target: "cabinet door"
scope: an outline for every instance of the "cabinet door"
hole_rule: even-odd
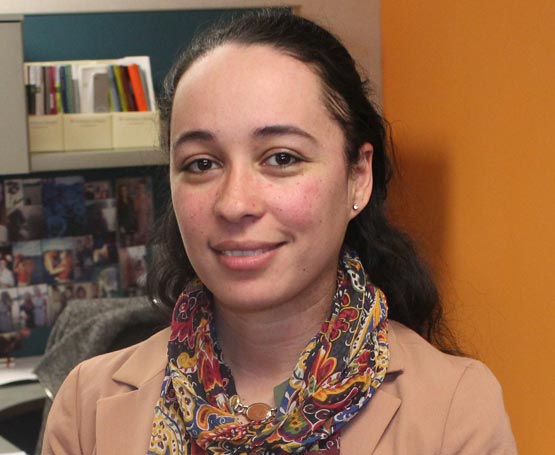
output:
[[[29,162],[24,82],[23,73],[23,57],[21,21],[3,21],[0,15],[0,76],[0,175],[29,172]]]

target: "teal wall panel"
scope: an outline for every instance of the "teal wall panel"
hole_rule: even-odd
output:
[[[189,43],[196,32],[205,28],[213,22],[246,10],[173,10],[171,11],[157,11],[32,15],[26,15],[23,23],[24,57],[25,61],[39,61],[93,59],[108,59],[134,55],[146,55],[150,56],[155,87],[157,91],[176,56]]]

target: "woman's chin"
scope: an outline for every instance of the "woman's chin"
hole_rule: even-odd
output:
[[[238,285],[226,287],[224,292],[220,292],[219,288],[212,291],[215,305],[227,311],[231,311],[237,313],[253,313],[269,311],[282,307],[288,301],[290,296],[283,295],[277,291],[276,286],[256,286],[246,283],[243,285]]]

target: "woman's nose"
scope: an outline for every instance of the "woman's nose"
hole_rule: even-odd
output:
[[[231,170],[225,175],[214,205],[215,215],[231,223],[239,223],[246,219],[255,219],[260,217],[263,212],[263,201],[259,186],[256,182],[256,176],[250,170]]]

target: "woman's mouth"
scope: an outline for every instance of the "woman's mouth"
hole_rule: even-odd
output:
[[[254,256],[262,254],[273,249],[274,248],[260,248],[262,249],[248,250],[226,250],[220,251],[220,255],[221,254],[225,256],[240,257]]]
[[[226,268],[235,271],[256,271],[267,267],[275,256],[279,248],[285,244],[285,242],[268,243],[266,242],[235,242],[228,241],[218,243],[212,246],[212,249],[215,253],[220,263]]]

